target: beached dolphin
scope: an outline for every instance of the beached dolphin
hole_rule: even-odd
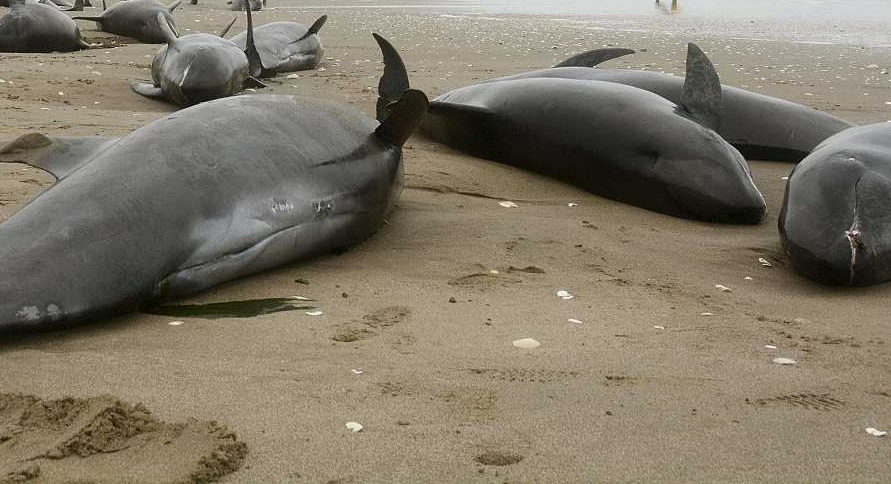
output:
[[[251,12],[247,9],[248,33],[247,48],[243,50],[231,41],[212,34],[192,34],[177,38],[174,32],[164,24],[160,13],[158,17],[167,45],[161,47],[154,57],[152,65],[153,83],[134,82],[130,85],[135,92],[147,97],[169,100],[182,106],[188,106],[210,100],[234,95],[248,87],[262,88],[266,86],[257,79],[262,70],[261,61],[250,34],[252,30]],[[225,31],[231,27],[231,22]]]
[[[0,18],[0,52],[67,52],[86,49],[91,46],[82,39],[77,24],[55,6],[33,3],[26,3],[22,0],[13,0],[9,11]]]
[[[810,279],[827,285],[866,286],[891,281],[891,123],[881,123],[851,128],[824,141],[811,154],[795,167],[789,178],[778,224],[783,246],[796,272]]]
[[[396,203],[403,184],[402,146],[425,114],[428,100],[421,91],[395,89],[389,78],[394,68],[388,65],[381,80],[381,95],[386,97],[388,109],[380,123],[351,107],[327,100],[283,95],[252,95],[219,99],[170,114],[119,139],[105,137],[49,138],[41,134],[24,135],[0,148],[0,161],[24,162],[51,172],[60,180],[0,225],[0,331],[50,330],[134,310],[164,300],[198,292],[217,284],[358,243],[372,236]]]
[[[308,30],[304,25],[292,22],[275,22],[258,27],[254,31],[254,40],[263,64],[263,71],[260,77],[274,77],[279,73],[313,69],[319,65],[324,51],[318,33],[327,20],[325,15],[315,21]],[[242,48],[246,48],[247,32],[243,32],[230,39]]]
[[[129,0],[118,2],[105,10],[105,0],[103,0],[103,12],[97,17],[76,16],[72,19],[92,21],[98,23],[101,31],[133,38],[145,43],[165,43],[165,37],[162,31],[162,24],[158,20],[158,14],[162,15],[172,30],[176,32],[176,24],[172,13],[184,0],[177,0],[166,6],[155,0]]]
[[[615,83],[559,79],[522,79],[483,83],[451,91],[435,99],[422,126],[423,131],[433,139],[474,155],[527,169],[558,178],[602,196],[674,216],[726,223],[759,223],[766,212],[765,202],[752,180],[747,164],[739,152],[726,142],[712,129],[720,124],[721,85],[713,66],[699,48],[690,43],[687,64],[687,79],[680,105],[647,91]]]
[[[729,86],[723,86],[721,117],[724,121],[718,129],[718,133],[739,150],[746,158],[781,161],[798,162],[810,153],[816,146],[829,137],[855,125],[838,117],[795,103]],[[680,105],[684,86],[684,78],[661,73],[640,70],[589,68],[617,56],[608,54],[617,49],[599,49],[572,57],[552,68],[540,70],[494,79],[489,82],[533,78],[554,78],[601,81],[625,84],[655,93],[675,103]]]

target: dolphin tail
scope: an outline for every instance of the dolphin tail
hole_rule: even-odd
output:
[[[627,55],[637,53],[633,50],[624,48],[604,48],[592,50],[575,55],[554,66],[555,68],[560,67],[593,67],[609,60]]]
[[[408,75],[403,61],[394,47],[385,39],[374,32],[373,36],[379,45],[382,52],[384,65],[384,72],[379,82],[378,89],[379,95],[376,112],[377,120],[383,122],[389,115],[393,104],[400,100],[402,96],[410,87]]]
[[[183,0],[177,0],[172,3],[166,7],[169,13],[170,12],[171,13],[182,4]]]
[[[699,47],[695,44],[689,42],[686,63],[686,77],[680,101],[680,105],[687,111],[692,114],[705,126],[715,130],[719,129],[721,121],[722,86],[718,75],[712,63]]]
[[[262,61],[256,47],[254,39],[251,9],[250,1],[245,1],[245,9],[247,17],[247,32],[245,53],[248,59],[249,65],[249,72],[250,76],[257,78],[261,76],[263,69]]]
[[[303,40],[309,37],[309,36],[318,34],[318,33],[326,22],[327,20],[327,15],[323,15],[313,23],[306,33],[294,42],[298,42]]]
[[[169,44],[173,44],[177,39],[177,35],[165,17],[163,13],[158,13],[156,18],[162,33],[165,39],[165,43]]]
[[[381,123],[375,132],[381,138],[397,146],[402,146],[420,124],[426,114],[429,103],[425,94],[419,90],[410,89],[408,77],[404,63],[395,48],[385,39],[377,34],[372,34],[381,48],[385,66],[383,74],[379,83],[379,97],[377,105],[377,118]]]
[[[231,28],[234,24],[237,21],[238,17],[234,17],[230,23],[217,35],[222,38],[223,38],[227,35]]]

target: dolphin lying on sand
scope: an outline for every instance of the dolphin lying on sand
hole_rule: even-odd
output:
[[[52,330],[138,309],[156,302],[199,292],[220,283],[356,244],[373,235],[395,204],[403,184],[402,146],[426,113],[427,99],[421,91],[405,90],[391,78],[406,74],[387,64],[380,85],[380,95],[386,99],[380,123],[351,107],[325,100],[283,95],[251,95],[220,99],[175,112],[121,137],[49,138],[41,134],[24,135],[0,148],[0,160],[26,163],[53,173],[59,181],[0,225],[0,331]]]
[[[313,69],[319,66],[324,50],[317,34],[327,20],[327,16],[322,16],[313,23],[308,29],[303,25],[293,22],[273,22],[254,29],[254,40],[263,65],[263,71],[260,77],[274,77],[279,73]],[[229,39],[244,49],[246,45],[248,32],[246,31]]]

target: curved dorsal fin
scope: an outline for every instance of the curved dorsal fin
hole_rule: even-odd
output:
[[[379,46],[382,52],[384,67],[384,72],[379,82],[378,90],[379,96],[377,103],[377,119],[382,122],[387,118],[389,112],[388,107],[393,103],[401,99],[403,93],[410,88],[409,80],[404,63],[397,51],[389,42],[378,34],[374,33],[373,35]]]
[[[257,78],[261,76],[263,69],[261,58],[255,44],[254,38],[251,9],[251,5],[249,0],[245,0],[245,9],[247,17],[246,47],[244,51],[248,59],[250,76]]]
[[[183,0],[177,0],[172,3],[166,7],[169,13],[170,12],[171,13],[182,4]]]
[[[167,44],[173,44],[177,39],[177,34],[170,25],[163,13],[157,13],[156,19]]]
[[[573,56],[554,66],[555,68],[560,67],[593,67],[603,62],[627,55],[637,53],[633,50],[624,48],[604,48],[602,49],[596,49],[584,52]]]
[[[686,63],[686,77],[681,97],[680,104],[685,110],[696,117],[703,125],[715,130],[719,129],[721,123],[722,89],[719,77],[712,63],[700,48],[695,44],[689,42]]]
[[[324,15],[315,21],[305,34],[295,41],[296,42],[302,41],[312,35],[316,35],[321,29],[327,20],[327,15]]]

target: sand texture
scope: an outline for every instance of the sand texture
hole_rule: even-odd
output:
[[[794,275],[781,248],[776,223],[790,163],[752,161],[753,176],[768,202],[769,217],[759,226],[721,226],[673,218],[604,199],[557,181],[461,154],[417,135],[405,146],[406,188],[393,215],[373,238],[343,254],[323,257],[218,287],[184,302],[192,304],[302,295],[314,299],[321,316],[293,310],[252,318],[180,318],[185,324],[171,326],[172,317],[133,313],[63,333],[3,338],[0,348],[0,406],[0,462],[0,476],[35,476],[35,482],[117,482],[120,475],[144,482],[187,482],[203,465],[233,467],[244,450],[219,450],[243,441],[251,447],[241,469],[222,478],[222,483],[293,482],[887,482],[891,477],[891,439],[867,435],[865,428],[891,429],[891,328],[888,285],[854,290],[822,287]],[[295,20],[307,25],[324,13],[330,17],[321,34],[326,51],[321,70],[272,80],[266,92],[327,98],[350,104],[373,116],[382,66],[372,30],[390,39],[404,57],[414,87],[435,95],[486,78],[546,67],[580,51],[611,45],[640,50],[607,66],[683,73],[686,42],[695,40],[713,59],[723,82],[802,103],[863,124],[891,119],[891,52],[886,48],[770,42],[701,35],[693,27],[677,33],[628,31],[620,18],[597,30],[543,16],[445,16],[408,9],[308,8],[293,0],[272,0],[254,22]],[[0,105],[4,140],[34,131],[53,136],[122,135],[174,110],[172,106],[138,96],[129,89],[131,79],[147,80],[154,46],[131,44],[70,54],[0,54]],[[4,220],[53,182],[51,176],[22,165],[0,164],[0,220]],[[222,0],[201,1],[199,7],[184,4],[175,14],[181,30],[216,32],[233,17]],[[13,434],[36,409],[44,413],[34,430]],[[84,439],[85,432],[104,428],[109,419],[121,419],[124,427]],[[161,424],[190,418],[224,423],[238,438],[209,423]],[[80,22],[87,38],[122,42]],[[536,349],[518,349],[511,343],[527,337],[542,343]],[[772,363],[777,357],[794,359],[795,366]],[[361,433],[346,429],[347,421],[363,425]]]

